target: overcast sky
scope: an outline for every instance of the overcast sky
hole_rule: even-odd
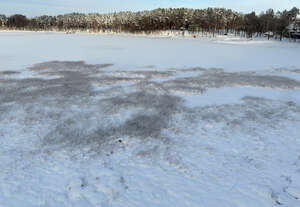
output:
[[[91,12],[105,13],[117,11],[125,11],[129,10],[133,11],[142,10],[146,10],[162,7],[160,8],[179,7],[199,8],[216,7],[223,7],[232,9],[243,12],[255,11],[260,12],[269,8],[272,8],[276,10],[290,9],[294,6],[300,8],[300,0],[0,0],[0,14],[4,14],[9,15],[19,13],[29,16],[44,15],[42,14],[53,15],[74,12],[90,13]]]

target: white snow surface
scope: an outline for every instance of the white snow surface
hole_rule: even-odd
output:
[[[154,38],[112,35],[103,35],[15,32],[0,33],[0,207],[127,207],[166,207],[268,207],[275,206],[300,207],[300,43],[294,43],[260,40],[247,41],[239,38],[222,38],[216,39]]]
[[[0,41],[1,47],[0,54],[0,58],[6,61],[0,64],[0,70],[14,70],[21,69],[35,63],[43,61],[62,60],[83,60],[89,63],[109,63],[116,64],[118,68],[123,70],[128,69],[130,70],[150,66],[155,66],[161,69],[190,67],[192,66],[210,68],[222,68],[231,71],[239,71],[262,70],[284,67],[284,68],[300,68],[299,54],[300,44],[285,42],[262,40],[255,40],[251,41],[243,38],[226,38],[213,39],[201,38],[193,39],[157,37],[158,38],[136,37],[127,35],[106,35],[78,34],[66,35],[62,33],[43,33],[17,32],[13,33],[7,32],[0,32]]]

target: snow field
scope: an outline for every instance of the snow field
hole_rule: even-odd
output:
[[[297,44],[282,43],[224,44],[217,41],[173,39],[151,39],[135,37],[46,34],[16,33],[1,35],[0,41],[5,49],[1,50],[0,101],[0,206],[67,206],[89,207],[100,206],[204,206],[247,207],[280,205],[291,207],[299,207],[300,175],[300,100],[299,63],[295,58],[299,48]],[[33,39],[38,42],[47,42],[47,46],[38,44],[29,44]],[[30,49],[31,53],[26,53],[25,49]]]

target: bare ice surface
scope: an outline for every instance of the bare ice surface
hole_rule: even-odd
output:
[[[270,42],[258,42],[248,43],[224,39],[218,41],[174,39],[150,39],[138,37],[73,35],[26,33],[0,33],[0,61],[0,120],[0,206],[91,207],[130,206],[195,206],[260,207],[279,206],[298,207],[300,202],[300,74],[295,56],[300,50],[298,44]],[[35,40],[37,44],[32,44],[29,40]]]

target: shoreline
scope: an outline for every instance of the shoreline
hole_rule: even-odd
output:
[[[227,35],[223,35],[208,33],[205,34],[201,33],[195,33],[185,32],[184,36],[181,31],[161,31],[150,33],[143,32],[139,33],[121,32],[111,32],[107,31],[103,32],[79,31],[64,31],[46,30],[42,31],[42,30],[37,31],[27,30],[1,30],[0,28],[0,33],[48,33],[59,34],[74,35],[78,34],[91,35],[106,35],[127,36],[136,37],[155,38],[174,39],[197,40],[239,40],[243,42],[257,42],[255,41],[279,42],[298,43],[298,40],[294,41],[288,38],[285,38],[280,41],[277,39],[272,38],[268,40],[268,37],[260,37],[246,38],[241,35],[237,35],[230,33]]]

